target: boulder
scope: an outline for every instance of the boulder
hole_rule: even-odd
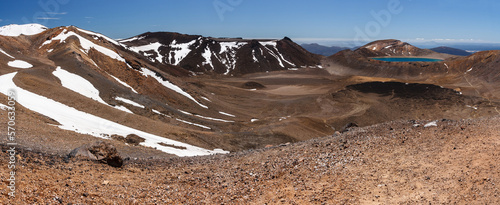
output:
[[[86,158],[104,163],[114,167],[121,167],[123,164],[123,159],[118,153],[114,146],[108,143],[102,141],[98,141],[91,144],[87,144],[77,148],[73,150],[69,153],[68,157],[72,158],[73,157],[81,157]]]
[[[130,145],[136,146],[140,144],[140,143],[145,141],[145,139],[134,134],[130,134],[126,136],[128,137],[124,137],[119,135],[111,135],[111,138],[119,141],[124,142]]]
[[[347,123],[342,129],[341,133],[347,132],[351,130],[350,128],[357,127],[359,126],[355,123],[351,122],[349,123]]]
[[[131,144],[135,146],[139,145],[140,143],[145,141],[145,139],[134,134],[129,134],[125,139],[126,143]]]

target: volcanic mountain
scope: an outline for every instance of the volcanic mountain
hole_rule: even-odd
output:
[[[431,50],[427,49],[421,49],[412,45],[408,43],[393,39],[389,39],[387,40],[381,40],[372,42],[365,45],[355,50],[355,52],[367,57],[390,56],[428,56],[437,55],[437,53]]]
[[[224,110],[219,110],[220,106],[213,107],[211,104],[218,101],[208,99],[212,94],[190,84],[181,81],[174,76],[186,76],[190,73],[177,66],[159,64],[154,65],[142,56],[128,50],[121,44],[103,35],[71,26],[44,30],[32,35],[0,36],[0,61],[2,69],[0,71],[3,95],[8,95],[10,89],[17,90],[19,97],[19,105],[46,117],[48,123],[57,125],[60,129],[101,138],[122,138],[133,134],[145,139],[143,145],[172,154],[183,156],[216,153],[215,152],[173,140],[178,140],[210,148],[212,142],[201,142],[191,136],[200,136],[200,132],[229,126],[224,125],[233,122],[233,117],[222,114]],[[42,133],[53,128],[41,125],[32,126],[43,131],[32,131],[31,133]],[[202,113],[206,116],[196,116],[190,112]]]
[[[1,106],[6,113],[10,89],[17,90],[19,97],[18,110],[26,112],[23,131],[26,137],[20,137],[21,144],[37,149],[67,152],[96,138],[110,139],[117,147],[125,149],[125,153],[143,156],[163,156],[167,153],[182,156],[200,155],[226,152],[216,148],[232,151],[261,147],[266,145],[297,141],[328,134],[334,131],[318,119],[306,117],[295,118],[281,110],[276,113],[267,113],[269,107],[281,107],[292,102],[282,99],[279,95],[269,98],[265,92],[255,92],[255,88],[266,88],[269,84],[254,81],[249,78],[236,79],[220,82],[216,79],[192,77],[192,72],[178,65],[156,61],[142,52],[136,52],[138,47],[128,46],[133,40],[119,42],[104,35],[72,26],[66,26],[49,29],[40,25],[14,25],[2,28],[4,35],[0,36],[0,48]],[[205,64],[206,72],[227,74],[250,73],[260,71],[285,70],[289,68],[315,66],[319,61],[319,57],[304,50],[289,39],[256,41],[202,38],[178,34],[168,45],[172,45],[171,59],[190,65],[188,59],[196,59],[198,51],[186,52],[206,45],[205,50],[215,50],[211,59],[226,59],[225,63],[232,62],[236,65],[228,70],[227,64],[213,71]],[[128,147],[123,142],[135,136],[142,138],[141,146]],[[237,66],[248,58],[253,62],[251,67]],[[187,40],[195,44],[186,47],[171,42],[183,42]],[[50,138],[46,143],[39,143],[38,134]],[[321,129],[307,130],[306,127],[312,125]],[[214,60],[212,65],[216,66],[218,61]],[[288,115],[291,121],[285,123]],[[184,51],[187,56],[180,57]],[[165,36],[159,33],[153,35]]]
[[[498,92],[498,51],[482,52],[466,57],[459,57],[437,53],[394,40],[375,42],[353,51],[346,50],[329,57],[322,57],[308,52],[287,38],[279,40],[251,40],[207,37],[170,33],[148,33],[118,41],[101,34],[72,26],[59,27],[50,29],[34,25],[36,32],[27,32],[22,26],[10,35],[0,35],[0,85],[2,113],[6,111],[10,89],[16,90],[19,97],[17,110],[22,113],[19,124],[24,126],[20,133],[20,143],[32,148],[66,154],[72,149],[97,138],[108,140],[120,149],[125,156],[146,157],[202,155],[252,149],[326,136],[343,130],[345,124],[365,126],[397,119],[459,119],[495,115]],[[376,61],[369,57],[388,55],[434,55],[446,57],[446,61],[435,63],[395,63]],[[139,146],[131,146],[126,142],[141,138]],[[318,65],[321,59],[324,69]]]
[[[216,38],[167,32],[149,32],[127,39],[119,41],[131,50],[145,56],[150,61],[161,64],[177,65],[195,74],[206,73],[212,73],[228,75],[236,75],[259,72],[282,70],[319,65],[320,57],[307,51],[286,37],[280,40],[264,39]]]

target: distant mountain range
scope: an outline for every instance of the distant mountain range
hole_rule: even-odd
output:
[[[443,46],[439,47],[429,49],[432,50],[436,52],[448,54],[462,56],[467,56],[473,54],[471,53],[461,49],[454,48]]]
[[[326,56],[330,56],[335,54],[340,51],[345,50],[355,50],[359,48],[360,47],[350,47],[332,46],[328,46],[320,45],[316,43],[312,43],[308,44],[301,44],[302,47],[308,51],[315,54]],[[439,53],[462,56],[467,56],[473,53],[471,53],[464,50],[445,46],[442,46],[428,49]]]
[[[328,46],[320,45],[316,43],[311,43],[309,44],[301,44],[302,47],[312,53],[321,55],[325,56],[329,56],[334,54],[340,51],[348,49],[352,49],[348,47],[330,46],[329,48]]]

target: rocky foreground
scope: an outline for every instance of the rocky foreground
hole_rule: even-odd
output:
[[[9,175],[7,146],[3,146],[0,158],[2,186],[0,204],[188,204],[369,204],[437,204],[500,204],[499,180],[500,176],[500,117],[479,119],[458,121],[438,120],[435,127],[430,121],[399,121],[360,128],[353,128],[341,134],[293,144],[288,144],[262,149],[214,156],[152,160],[125,159],[123,167],[118,168],[92,161],[44,154],[21,150],[17,157],[16,187],[15,199],[8,196]]]

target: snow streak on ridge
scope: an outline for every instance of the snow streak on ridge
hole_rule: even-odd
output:
[[[91,41],[86,39],[72,31],[66,32],[66,28],[57,36],[51,39],[44,42],[40,47],[40,48],[51,43],[55,40],[59,40],[61,42],[65,42],[66,39],[71,36],[75,36],[79,39],[81,47],[85,50],[85,53],[89,53],[87,52],[92,48],[96,49],[96,50],[105,55],[113,59],[115,59],[119,61],[126,62],[124,58],[123,58],[118,54],[116,52],[102,46],[96,44]]]

